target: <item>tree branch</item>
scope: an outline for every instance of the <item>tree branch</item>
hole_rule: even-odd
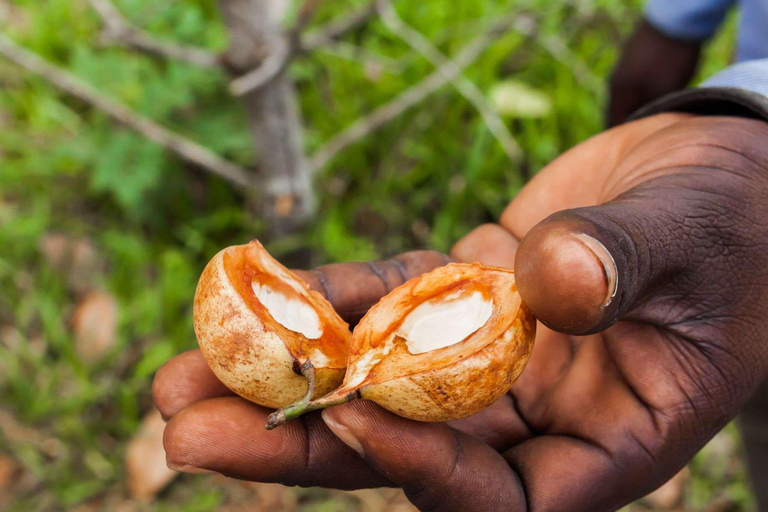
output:
[[[236,96],[242,96],[248,93],[259,89],[268,83],[286,68],[292,56],[291,45],[284,36],[276,39],[274,48],[270,51],[268,55],[257,67],[243,75],[231,81],[229,87],[231,93]]]
[[[488,46],[507,29],[512,22],[508,17],[493,24],[459,51],[454,59],[440,66],[432,73],[417,84],[406,90],[389,102],[379,107],[365,117],[359,119],[332,138],[323,146],[315,152],[311,159],[311,165],[313,172],[319,171],[341,151],[380,128],[387,123],[423,100],[459,75],[462,71],[479,57]]]
[[[170,59],[183,60],[202,67],[211,69],[220,67],[220,61],[218,55],[205,49],[160,41],[144,31],[132,25],[117,9],[110,0],[88,0],[93,9],[99,14],[105,25],[105,34],[108,38],[137,49],[152,56],[158,56]]]
[[[365,7],[355,11],[339,20],[332,21],[325,27],[305,36],[301,36],[303,29],[308,23],[316,6],[317,0],[306,0],[300,9],[300,13],[295,27],[285,36],[276,41],[275,46],[259,66],[232,81],[229,88],[231,93],[236,96],[242,96],[263,87],[283,71],[297,52],[304,52],[313,50],[325,45],[333,44],[334,40],[345,33],[362,25],[369,17],[375,13],[375,2],[371,3]]]
[[[325,26],[306,34],[301,37],[300,49],[305,52],[313,50],[321,46],[332,44],[337,39],[343,35],[358,28],[367,22],[376,12],[376,2],[371,0],[368,4],[339,19],[328,22]]]
[[[454,76],[450,82],[464,98],[471,103],[480,114],[488,128],[497,140],[512,163],[518,163],[522,155],[522,150],[498,114],[482,92],[473,82],[463,76],[461,70],[450,69],[456,65],[447,58],[422,34],[404,22],[395,9],[390,0],[377,0],[377,8],[380,17],[387,27],[407,43],[410,47],[423,56],[435,67],[447,67],[445,71],[452,71]]]
[[[4,34],[0,32],[0,54],[21,67],[42,77],[58,88],[104,112],[116,121],[123,124],[152,141],[166,148],[188,162],[192,163],[241,187],[252,188],[254,184],[247,170],[224,159],[210,150],[191,140],[173,132],[136,112],[125,105],[107,97],[77,77],[49,63],[38,55],[20,46]]]
[[[395,59],[369,50],[363,47],[342,41],[335,41],[331,45],[318,47],[314,50],[319,53],[324,53],[342,59],[352,61],[365,66],[372,66],[386,71],[390,73],[402,73],[409,66],[411,59]]]
[[[560,37],[554,35],[540,36],[537,32],[533,24],[519,23],[513,27],[516,31],[532,40],[536,44],[567,68],[581,85],[595,94],[602,94],[604,91],[604,84],[602,80],[590,70],[586,63],[575,54],[568,47]],[[585,2],[576,1],[574,6],[580,9],[584,7]]]

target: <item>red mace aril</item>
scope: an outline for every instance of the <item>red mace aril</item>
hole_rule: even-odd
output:
[[[306,412],[343,403],[359,398],[371,400],[395,414],[419,421],[449,421],[469,416],[486,408],[507,392],[523,370],[530,357],[535,337],[535,320],[518,295],[513,271],[474,264],[449,264],[407,282],[394,290],[373,306],[355,329],[350,342],[348,367],[344,381],[338,389],[319,399],[305,398],[274,413],[269,417],[267,428],[271,429]]]
[[[271,408],[283,407],[304,397],[305,401],[328,393],[342,382],[347,364],[350,335],[349,327],[319,293],[310,290],[307,284],[271,257],[258,241],[245,245],[229,247],[218,253],[204,269],[197,287],[194,303],[194,325],[200,348],[214,374],[230,389],[247,400]]]

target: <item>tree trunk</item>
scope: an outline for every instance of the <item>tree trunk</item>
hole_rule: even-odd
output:
[[[309,166],[303,150],[302,129],[295,88],[286,71],[282,70],[265,85],[250,92],[242,97],[255,143],[259,180],[263,185],[255,210],[267,219],[272,234],[277,235],[295,231],[315,210],[316,204]],[[269,54],[288,44],[280,26],[285,4],[282,0],[218,0],[218,4],[230,34],[230,45],[225,55],[225,61],[235,76],[241,75],[259,66]]]

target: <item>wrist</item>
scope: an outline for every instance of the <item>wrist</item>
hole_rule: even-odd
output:
[[[705,87],[696,89],[688,89],[667,95],[652,102],[636,111],[629,119],[631,121],[662,113],[677,112],[700,115],[741,117],[768,121],[768,98],[758,93],[743,89],[727,87]]]
[[[632,120],[661,112],[678,111],[704,115],[723,115],[768,120],[768,59],[743,62],[730,67],[709,79],[699,88],[686,90],[668,95],[655,101],[635,112]]]

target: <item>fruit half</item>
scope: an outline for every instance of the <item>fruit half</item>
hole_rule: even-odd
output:
[[[474,264],[449,264],[407,282],[394,290],[369,310],[352,335],[347,373],[341,387],[317,400],[302,400],[270,415],[267,428],[272,428],[308,411],[335,405],[359,398],[371,400],[398,415],[419,421],[444,421],[462,418],[476,413],[489,406],[507,392],[523,370],[530,357],[535,337],[535,319],[519,297],[513,271]]]
[[[248,244],[230,247],[220,252],[208,263],[201,276],[194,299],[194,325],[200,348],[213,372],[228,388],[249,401],[271,408],[282,407],[303,398],[307,400],[326,394],[342,382],[347,364],[350,333],[348,326],[321,295],[311,290],[306,283],[271,257],[257,240]]]

